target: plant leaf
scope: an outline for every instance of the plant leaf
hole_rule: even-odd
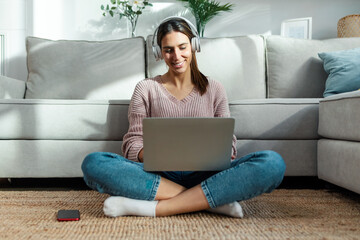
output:
[[[197,29],[200,34],[204,34],[203,33],[205,26],[211,19],[220,14],[220,12],[228,12],[232,10],[233,4],[227,3],[223,5],[221,5],[219,1],[218,3],[216,0],[179,0],[177,1],[184,2],[185,2],[188,8],[190,8],[190,9],[196,20]]]

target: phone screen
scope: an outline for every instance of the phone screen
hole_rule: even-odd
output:
[[[80,214],[79,210],[60,210],[58,211],[57,220],[60,221],[76,221],[80,220]]]

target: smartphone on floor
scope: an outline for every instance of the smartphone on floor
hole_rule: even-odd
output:
[[[76,221],[80,220],[80,214],[79,210],[59,210],[57,216],[57,220],[60,221]]]

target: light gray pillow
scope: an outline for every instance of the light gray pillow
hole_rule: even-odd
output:
[[[23,99],[25,94],[25,83],[24,81],[11,78],[3,76],[0,75],[0,99]]]
[[[327,74],[323,67],[323,62],[318,55],[319,52],[325,52],[342,50],[360,47],[360,38],[345,38],[321,40],[309,40],[289,38],[278,36],[271,36],[266,39],[267,57],[268,91],[269,98],[322,98],[325,87],[325,83],[327,78]]]
[[[32,37],[28,37],[26,42],[27,52],[27,61],[29,73],[27,83],[26,98],[51,99],[130,99],[137,82],[145,78],[145,40],[141,37],[108,41],[90,41],[60,40],[56,41]]]
[[[199,68],[202,73],[210,78],[222,83],[227,93],[229,102],[243,99],[266,98],[265,69],[265,49],[263,37],[258,35],[250,35],[248,36],[212,38],[201,38],[201,52],[196,53]],[[157,75],[167,73],[167,68],[163,60],[156,62],[153,53],[151,44],[152,40],[152,36],[147,37],[147,73],[149,77],[153,77]]]

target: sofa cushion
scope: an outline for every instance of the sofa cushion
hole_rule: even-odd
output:
[[[0,140],[9,139],[23,139],[44,140],[48,139],[57,140],[122,140],[123,136],[128,131],[128,121],[127,117],[129,100],[60,100],[28,99],[18,99],[6,100],[0,100],[0,136]]]
[[[24,81],[11,78],[3,76],[0,76],[0,99],[11,99],[13,98],[18,99],[22,99],[24,98],[26,86]]]
[[[288,38],[277,36],[271,36],[266,39],[267,57],[268,91],[269,98],[321,98],[325,89],[325,83],[327,78],[327,74],[324,69],[322,60],[319,58],[318,53],[323,52],[336,51],[360,47],[360,38],[348,38],[321,40],[309,40]]]
[[[243,100],[231,103],[230,106],[231,116],[236,119],[235,126],[235,134],[238,139],[249,139],[272,140],[305,140],[318,139],[319,137],[317,133],[318,125],[318,105],[319,99],[262,99],[258,100]]]
[[[324,94],[324,98],[335,94],[353,91],[358,90],[360,87],[360,48],[356,48],[347,50],[323,53],[319,53],[319,57],[324,61],[324,67],[325,71],[329,74],[328,78],[326,82],[326,88]]]
[[[137,82],[145,78],[145,51],[144,40],[142,37],[118,40],[97,42],[68,40],[63,40],[55,41],[31,37],[28,37],[26,42],[27,46],[27,61],[29,74],[27,84],[26,98],[51,99],[130,99]]]
[[[89,153],[96,152],[111,152],[121,154],[121,149],[122,141],[94,141],[72,140],[2,140],[0,146],[1,157],[0,166],[0,178],[33,178],[82,177],[83,175],[81,165],[84,159]]]
[[[268,150],[272,150],[280,154],[284,160],[286,165],[286,169],[285,176],[317,176],[317,144],[318,140],[257,140],[259,139],[251,140],[246,139],[244,140],[237,140],[237,158],[257,151]]]
[[[266,98],[265,69],[265,56],[264,41],[261,36],[251,35],[249,36],[223,38],[205,38],[201,39],[201,52],[197,53],[198,66],[202,73],[223,84],[226,90],[228,98],[230,102],[236,100],[254,98]],[[147,76],[152,77],[163,74],[167,72],[166,64],[162,61],[156,61],[152,50],[152,36],[148,36],[147,41]]]
[[[325,98],[320,101],[319,108],[319,134],[324,137],[332,139],[344,140],[349,141],[360,141],[360,133],[359,129],[360,117],[360,91],[353,91],[355,92],[344,93],[335,95]]]

